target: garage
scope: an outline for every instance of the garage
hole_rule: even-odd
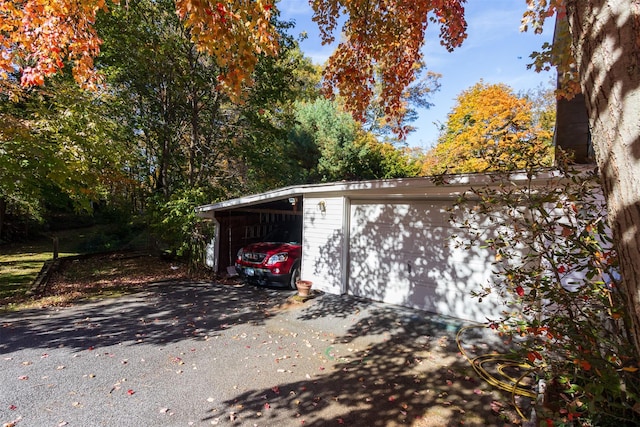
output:
[[[500,316],[504,303],[490,296],[480,300],[471,294],[491,282],[493,254],[476,246],[468,249],[458,247],[449,237],[462,231],[449,224],[449,210],[458,196],[472,186],[501,185],[487,174],[449,176],[445,182],[434,183],[430,178],[397,179],[331,183],[293,186],[198,207],[197,212],[200,216],[211,219],[216,225],[211,264],[219,274],[225,274],[237,247],[253,235],[246,233],[257,225],[268,225],[272,218],[294,218],[302,222],[301,279],[312,281],[314,290],[335,294],[346,294],[420,309],[449,316],[482,322]],[[519,185],[528,181],[525,174],[513,174],[509,185]],[[550,177],[539,178],[536,183],[544,185]],[[482,224],[483,229],[489,230],[488,224]]]

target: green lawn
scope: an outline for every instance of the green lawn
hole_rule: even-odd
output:
[[[53,245],[52,240],[47,239],[25,244],[16,244],[0,246],[0,305],[4,305],[7,302],[25,299],[28,290],[40,271],[45,261],[53,258]],[[60,251],[59,256],[75,255],[78,252],[64,252]]]
[[[17,244],[0,245],[0,309],[12,309],[11,305],[24,301],[28,298],[28,291],[43,266],[44,262],[53,258],[53,236],[41,238],[32,242]],[[55,233],[59,243],[59,256],[62,257],[107,250],[117,249],[117,240],[113,236],[112,226],[105,225],[60,232]]]
[[[59,243],[58,248],[59,257],[117,250],[126,247],[130,249],[136,248],[140,249],[148,247],[148,235],[143,228],[129,228],[116,224],[104,224],[88,227],[56,232],[50,235],[27,243],[0,245],[0,311],[16,309],[21,303],[25,303],[32,300],[28,292],[45,262],[53,258],[53,236],[57,237]]]

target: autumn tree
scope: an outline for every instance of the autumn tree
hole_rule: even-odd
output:
[[[637,124],[640,107],[640,68],[637,64],[640,34],[640,5],[637,0],[601,0],[585,2],[577,0],[557,1],[540,1],[529,0],[531,14],[526,16],[535,25],[541,25],[545,18],[556,12],[560,19],[567,19],[569,39],[555,41],[571,48],[563,50],[564,56],[555,57],[556,62],[567,62],[572,66],[560,71],[573,74],[585,98],[595,156],[607,200],[608,218],[616,244],[622,276],[622,286],[630,316],[636,353],[640,359],[640,267],[640,229],[640,192],[638,184],[640,173],[639,147],[640,143],[640,129]],[[575,62],[566,59],[569,53]]]
[[[93,61],[100,51],[101,41],[94,26],[98,12],[107,10],[109,3],[118,5],[119,0],[82,0],[37,0],[15,1],[0,0],[1,31],[0,36],[0,69],[4,77],[16,68],[21,71],[23,84],[44,84],[44,78],[63,69],[68,60],[78,83],[88,86],[94,85],[98,80]],[[220,83],[228,87],[231,94],[239,95],[241,83],[248,81],[261,53],[275,55],[278,48],[277,33],[270,21],[273,6],[272,2],[235,0],[198,2],[187,0],[175,0],[175,13],[191,28],[191,39],[201,51],[209,54],[224,71],[220,76]]]
[[[368,107],[364,115],[364,129],[387,141],[397,140],[397,130],[402,128],[402,135],[408,135],[416,130],[414,123],[418,117],[417,108],[427,109],[433,106],[429,98],[440,89],[439,79],[441,75],[428,70],[423,62],[415,66],[415,79],[402,94],[402,113],[392,118],[385,110],[387,101],[382,95],[384,84],[380,80],[379,73],[375,73],[376,82],[373,86],[373,94]]]
[[[517,95],[505,84],[487,84],[481,81],[463,92],[457,97],[455,105],[449,115],[443,132],[438,139],[438,144],[426,155],[424,174],[431,175],[446,173],[477,172],[524,169],[532,165],[543,166],[551,166],[553,161],[551,143],[553,129],[549,126],[553,124],[543,116],[544,120],[535,120],[542,114],[535,115],[533,104],[527,97]]]

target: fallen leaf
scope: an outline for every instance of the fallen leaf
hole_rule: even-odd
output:
[[[17,406],[12,404],[12,405],[9,406],[9,409],[12,410],[16,410],[17,408]]]
[[[129,389],[128,391],[127,389],[127,394],[131,396],[131,395],[135,394],[135,391],[131,389]]]
[[[19,417],[14,420],[3,424],[3,427],[16,427],[21,420],[22,420],[22,416],[17,416]]]
[[[29,378],[28,376],[24,375],[23,376],[19,376],[18,379],[21,380],[28,380]]]
[[[497,414],[500,413],[503,407],[502,403],[494,400],[490,404],[491,411]]]
[[[267,403],[265,403],[264,408],[268,410],[269,408],[270,410],[270,405],[267,401]]]

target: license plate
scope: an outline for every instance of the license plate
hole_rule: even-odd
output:
[[[255,274],[255,270],[252,268],[246,268],[245,270],[245,274],[248,276],[254,276]]]

